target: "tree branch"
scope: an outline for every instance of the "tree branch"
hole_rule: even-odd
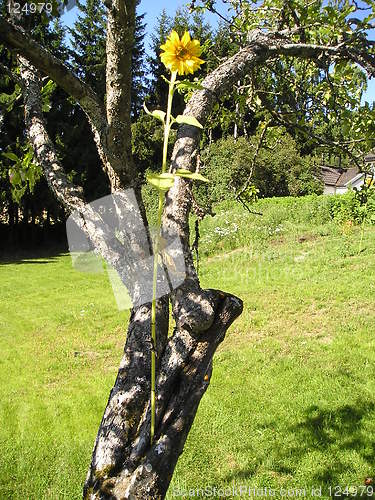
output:
[[[38,71],[22,56],[18,56],[18,60],[20,68],[20,78],[23,90],[25,113],[25,122],[28,135],[38,161],[42,168],[49,187],[61,204],[67,208],[69,213],[85,204],[82,188],[69,181],[61,164],[57,157],[54,146],[48,135],[44,121],[40,96],[40,81]]]
[[[59,201],[66,207],[69,212],[78,211],[80,216],[73,219],[94,247],[110,265],[114,267],[130,292],[138,286],[131,271],[134,261],[140,260],[139,255],[149,251],[148,244],[143,238],[136,239],[143,221],[140,214],[133,212],[131,220],[134,227],[129,232],[135,235],[133,239],[129,236],[121,243],[115,236],[115,229],[110,227],[105,223],[98,210],[94,210],[91,205],[87,204],[83,196],[82,188],[73,184],[68,178],[58,158],[53,144],[49,137],[44,120],[40,95],[40,78],[37,69],[26,59],[22,56],[18,56],[24,100],[26,130],[38,161],[42,168],[46,179],[51,190]],[[122,206],[127,203],[127,197],[123,197]],[[121,192],[116,195],[121,198]],[[118,215],[127,216],[124,213]],[[116,197],[115,203],[119,200]]]
[[[281,125],[287,129],[296,130],[300,131],[307,137],[314,140],[317,143],[322,146],[331,146],[335,150],[346,153],[360,170],[362,169],[363,158],[363,154],[358,155],[354,154],[348,147],[352,144],[357,144],[366,140],[367,139],[362,139],[347,141],[342,141],[342,142],[330,140],[326,138],[323,138],[315,134],[311,126],[307,124],[304,126],[290,121],[282,117],[280,113],[275,112],[261,93],[259,93],[259,96],[265,109],[269,112],[273,119],[275,124]]]
[[[79,102],[82,107],[89,117],[96,123],[105,120],[105,112],[102,104],[92,89],[71,72],[66,65],[47,50],[36,42],[27,34],[23,28],[16,26],[0,17],[0,41],[4,43],[7,47],[14,50],[28,60],[37,68],[44,73],[48,75],[62,88],[70,95]]]
[[[204,79],[202,83],[204,89],[195,92],[189,102],[184,113],[195,117],[204,126],[213,105],[219,96],[228,92],[237,80],[243,77],[255,66],[281,55],[290,56],[318,61],[322,56],[329,57],[333,60],[338,57],[350,60],[362,66],[370,76],[375,76],[375,56],[366,52],[341,44],[334,46],[326,46],[322,45],[290,42],[285,31],[280,38],[277,33],[264,33],[259,30],[250,35],[248,45],[223,63]],[[179,168],[193,169],[192,155],[197,150],[200,133],[200,129],[187,125],[180,125],[172,157],[172,170]],[[175,225],[173,212],[177,210],[178,204],[182,210],[182,205],[187,203],[189,181],[177,177],[174,185],[167,194],[165,225]],[[178,232],[183,233],[181,227]]]
[[[79,103],[87,116],[93,131],[94,139],[98,149],[102,162],[104,171],[109,178],[113,190],[121,186],[119,178],[112,166],[115,158],[111,150],[108,146],[108,131],[106,115],[104,106],[91,87],[86,84],[71,72],[66,65],[47,50],[36,42],[27,34],[23,28],[16,26],[0,17],[0,42],[3,42],[6,46],[25,58],[36,68],[49,76],[63,89]]]
[[[122,185],[134,185],[137,181],[137,173],[133,162],[131,146],[131,124],[130,120],[131,98],[131,82],[132,52],[134,41],[136,0],[109,0],[107,4],[107,32],[106,53],[107,57],[106,74],[106,109],[108,124],[108,141],[111,145],[113,152],[112,166],[121,181]]]

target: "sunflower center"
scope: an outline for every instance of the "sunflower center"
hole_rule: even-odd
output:
[[[183,46],[178,46],[176,49],[176,56],[181,59],[186,57],[188,53],[187,49]]]

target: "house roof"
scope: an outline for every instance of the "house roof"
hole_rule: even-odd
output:
[[[327,166],[322,166],[321,169],[322,177],[324,184],[337,187],[344,187],[356,177],[360,172],[357,167],[353,167],[346,169],[329,167]]]
[[[337,187],[345,186],[357,176],[360,172],[360,170],[356,167],[352,167],[343,171],[340,176],[336,184]]]
[[[370,163],[375,162],[375,150],[370,151],[364,158],[365,162]]]
[[[322,178],[324,182],[325,185],[328,185],[335,186],[337,181],[341,175],[339,171],[336,169],[330,167],[324,166],[321,167]]]

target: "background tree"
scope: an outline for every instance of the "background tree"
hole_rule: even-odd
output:
[[[56,222],[64,221],[64,212],[51,193],[44,178],[40,176],[40,168],[34,168],[34,155],[25,133],[21,84],[20,80],[11,76],[19,70],[16,57],[2,45],[0,49],[0,57],[3,70],[0,76],[1,81],[0,96],[0,109],[2,116],[2,124],[0,138],[0,148],[1,192],[1,196],[4,216],[2,230],[2,239],[4,244],[19,246],[30,246],[35,245],[37,241],[43,241],[44,233],[41,229],[44,224],[47,228],[52,221]],[[64,42],[64,31],[58,19],[53,20],[50,25],[46,25],[37,15],[32,21],[32,28],[36,39],[50,48],[55,55],[65,60],[68,56],[68,50]],[[46,113],[53,109],[51,113],[52,119],[50,123],[51,133],[54,125],[61,122],[61,111],[67,96],[55,92],[56,86],[45,78],[42,92],[43,108]],[[59,241],[64,240],[64,231],[60,229]],[[2,4],[2,11],[6,13],[6,5]],[[54,99],[54,107],[50,102]],[[58,237],[55,230],[54,236]]]
[[[132,78],[131,101],[132,110],[131,110],[133,119],[137,119],[143,106],[149,85],[148,84],[148,80],[146,64],[146,54],[144,45],[145,29],[145,25],[144,20],[145,14],[136,14],[136,20],[134,38],[134,45],[132,53]]]
[[[88,0],[84,3],[80,2],[77,3],[78,11],[78,15],[73,28],[69,30],[72,42],[71,58],[74,70],[78,76],[94,88],[97,93],[103,98],[105,94],[106,40],[105,36],[106,20],[106,13],[105,8],[100,0]]]

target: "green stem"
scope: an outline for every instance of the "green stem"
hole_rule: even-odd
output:
[[[151,315],[151,335],[152,339],[151,360],[151,419],[150,442],[152,446],[154,438],[155,432],[156,398],[156,313],[156,299],[157,279],[158,261],[160,241],[160,237],[161,223],[164,204],[164,193],[159,190],[159,199],[156,230],[154,250],[153,271],[153,293]],[[166,172],[167,162],[168,141],[170,132],[171,122],[171,115],[172,103],[174,92],[174,88],[177,72],[173,72],[171,78],[169,86],[168,101],[166,119],[164,127],[164,139],[163,150],[162,173]]]
[[[164,130],[163,158],[162,161],[162,173],[166,172],[167,162],[168,141],[170,132],[171,122],[171,113],[174,90],[175,81],[176,81],[177,72],[172,72],[170,81],[169,86],[168,101],[166,118]]]
[[[156,345],[156,299],[157,277],[157,273],[159,250],[159,240],[162,214],[163,210],[163,193],[159,191],[159,200],[157,220],[157,233],[155,237],[153,269],[153,293],[151,315],[151,335],[152,339],[151,362],[151,426],[150,439],[152,445],[155,431],[155,418],[156,384],[156,351],[155,353]]]

